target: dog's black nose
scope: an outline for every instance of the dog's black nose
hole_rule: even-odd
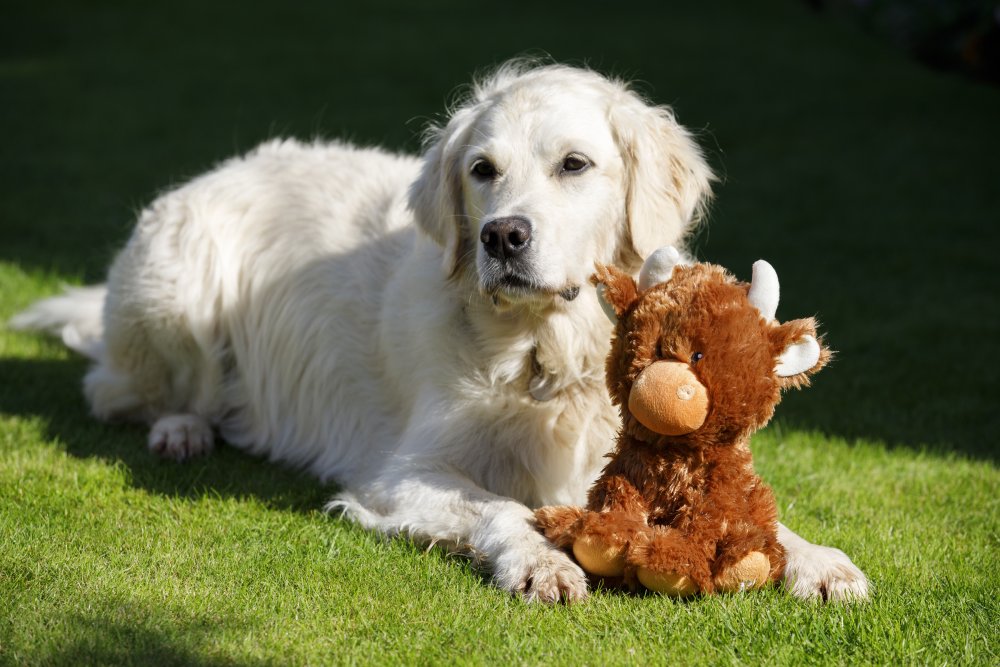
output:
[[[492,257],[499,259],[512,258],[516,257],[529,247],[531,239],[531,224],[527,219],[517,216],[494,219],[483,227],[480,238],[486,252]]]

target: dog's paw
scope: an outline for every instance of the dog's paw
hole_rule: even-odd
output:
[[[784,585],[795,596],[805,599],[820,599],[824,601],[841,602],[863,601],[869,598],[869,583],[867,577],[841,549],[807,543],[794,550],[787,550],[786,555],[787,560],[784,575]]]
[[[568,603],[584,600],[587,596],[587,581],[583,571],[563,552],[546,545],[542,545],[527,552],[509,552],[503,555],[494,563],[493,574],[495,583],[500,587],[522,596],[526,601],[553,604],[563,600]]]
[[[213,447],[213,435],[211,425],[203,418],[197,415],[186,414],[162,417],[155,422],[149,434],[148,447],[151,452],[165,458],[182,461],[195,456],[209,453]]]

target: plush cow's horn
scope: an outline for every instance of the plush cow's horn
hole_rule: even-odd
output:
[[[766,321],[774,320],[779,300],[779,282],[776,272],[770,264],[763,260],[759,260],[753,264],[751,285],[748,295],[749,302],[758,309],[761,315]]]
[[[679,263],[681,259],[680,253],[672,246],[664,246],[653,252],[645,261],[640,272],[638,286],[639,291],[643,291],[654,285],[669,281],[675,265]]]

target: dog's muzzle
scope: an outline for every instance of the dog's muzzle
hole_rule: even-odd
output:
[[[494,303],[498,302],[498,290],[510,294],[527,294],[538,293],[558,296],[568,302],[577,299],[581,288],[577,285],[572,285],[559,289],[545,285],[538,280],[530,266],[533,229],[531,222],[523,216],[509,216],[494,219],[483,225],[480,235],[480,239],[484,252],[488,257],[486,274],[491,276],[484,282],[484,289],[493,293]]]

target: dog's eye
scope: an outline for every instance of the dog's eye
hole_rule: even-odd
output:
[[[692,354],[691,359],[691,364],[695,364],[701,360],[704,356],[702,352],[696,352]]]
[[[578,173],[587,169],[590,165],[590,163],[585,156],[573,153],[566,156],[562,162],[561,171],[563,173]]]
[[[471,171],[473,175],[482,180],[491,180],[496,177],[497,173],[495,166],[489,161],[483,158],[475,160],[471,168]]]

